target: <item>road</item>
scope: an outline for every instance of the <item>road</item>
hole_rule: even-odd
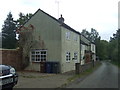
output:
[[[72,84],[66,86],[66,88],[118,88],[118,68],[110,63],[108,62],[102,62],[102,65],[95,71],[83,80],[81,81],[78,80],[76,83],[72,83]]]

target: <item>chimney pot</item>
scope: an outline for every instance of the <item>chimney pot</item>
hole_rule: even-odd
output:
[[[62,13],[61,16],[58,20],[62,23],[64,23],[64,18],[62,17]]]

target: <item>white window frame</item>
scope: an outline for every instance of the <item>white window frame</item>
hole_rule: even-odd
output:
[[[71,58],[70,52],[66,52],[66,62],[70,62]]]
[[[74,41],[78,41],[78,35],[75,34],[74,37]]]
[[[71,33],[70,32],[66,32],[66,39],[69,40],[70,40]]]
[[[78,53],[76,52],[74,52],[74,60],[78,60]]]
[[[94,51],[94,45],[92,45],[92,51]]]
[[[37,49],[38,50],[34,49],[32,50],[31,51],[31,61],[34,62],[45,62],[47,59],[47,50]]]

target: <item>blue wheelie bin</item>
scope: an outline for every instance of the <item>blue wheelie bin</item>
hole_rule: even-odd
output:
[[[52,73],[52,63],[50,62],[46,62],[46,73]]]
[[[59,62],[52,62],[52,73],[59,73]]]

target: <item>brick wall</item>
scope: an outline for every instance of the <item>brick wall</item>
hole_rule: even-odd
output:
[[[4,50],[0,50],[0,55],[1,53],[0,57],[1,55],[2,57],[0,60],[0,64],[3,64],[12,66],[17,70],[21,70],[22,66],[22,55],[20,54],[20,50],[18,49],[2,49]]]
[[[93,62],[85,63],[84,65],[80,65],[80,63],[76,63],[76,70],[75,70],[77,75],[78,74],[79,74],[87,70],[88,69],[97,65],[101,62],[98,61],[95,61],[93,66]]]

